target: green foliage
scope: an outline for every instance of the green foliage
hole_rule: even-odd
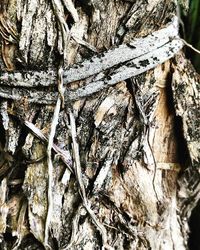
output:
[[[189,11],[185,22],[186,32],[186,40],[199,50],[200,50],[200,0],[191,0],[190,3],[189,7]],[[200,55],[190,50],[189,52],[188,50],[188,56],[189,56],[198,72],[200,72]]]

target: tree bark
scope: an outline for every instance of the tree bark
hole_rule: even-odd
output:
[[[188,249],[188,240],[190,233],[189,222],[191,214],[199,200],[199,131],[199,77],[182,50],[172,59],[157,67],[101,90],[87,97],[79,98],[75,101],[63,95],[62,73],[58,70],[93,57],[121,44],[127,44],[135,38],[146,36],[166,26],[176,14],[176,1],[137,1],[105,0],[101,1],[31,0],[3,0],[0,6],[1,59],[0,64],[2,75],[1,84],[9,93],[16,94],[14,87],[4,82],[3,78],[6,71],[12,72],[59,72],[43,79],[51,86],[33,86],[33,90],[24,86],[24,96],[15,100],[4,98],[0,99],[0,226],[0,249],[132,249],[175,250]],[[29,101],[29,91],[43,91],[48,96],[50,92],[56,93],[57,104],[37,104]],[[69,83],[66,91],[72,91],[85,86],[92,78],[91,76],[86,79]],[[51,81],[58,81],[58,86],[51,85]],[[33,76],[26,74],[25,81]],[[39,82],[36,74],[33,83]]]

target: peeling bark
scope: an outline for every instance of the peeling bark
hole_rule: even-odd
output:
[[[124,71],[124,77],[116,80],[109,85],[106,73],[110,76],[125,65],[114,68],[114,49],[122,44],[124,49],[129,50],[128,44],[135,38],[146,36],[165,27],[176,13],[176,1],[132,1],[106,0],[102,1],[20,0],[4,1],[0,5],[1,72],[0,81],[0,213],[0,249],[163,249],[187,249],[189,230],[188,224],[192,211],[199,200],[199,126],[197,118],[199,114],[199,76],[181,51],[174,58],[157,67],[133,76]],[[108,57],[111,69],[102,76],[99,63],[94,74],[101,74],[96,79],[108,84],[106,88],[93,87],[94,79],[89,70],[70,74],[70,69],[76,71],[76,65],[82,65],[92,58],[98,61],[98,55],[110,49],[112,60]],[[67,88],[64,97],[65,105],[62,109],[62,89],[66,84]],[[59,75],[59,68],[68,68],[68,74]],[[89,96],[86,92],[87,87],[94,90]],[[49,167],[52,159],[53,169]],[[57,100],[58,110],[54,107]]]

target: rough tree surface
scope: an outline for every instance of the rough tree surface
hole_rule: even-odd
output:
[[[15,89],[4,79],[5,73],[32,71],[34,75],[26,74],[27,80],[33,77],[31,89],[23,85],[23,96],[19,99],[0,98],[0,249],[105,249],[126,249],[181,250],[188,249],[188,241],[190,233],[189,222],[193,210],[199,201],[200,191],[199,163],[200,157],[198,140],[200,136],[199,125],[199,76],[181,50],[175,57],[162,65],[109,87],[104,88],[89,96],[80,98],[75,101],[63,99],[62,73],[59,69],[68,67],[121,44],[127,44],[135,38],[146,36],[166,26],[177,13],[176,1],[170,0],[139,1],[107,0],[0,0],[0,34],[1,46],[0,69],[1,73],[0,92],[10,93],[14,96],[21,91],[22,86]],[[29,102],[29,91],[35,92],[36,97],[39,90],[47,96],[51,92],[56,92],[57,104],[39,104]],[[71,91],[83,87],[93,80],[94,75],[82,80],[68,83],[66,91]],[[37,76],[41,71],[50,72],[51,76],[42,79],[47,85],[39,85]],[[57,81],[58,85],[52,85],[52,81]],[[59,122],[55,128],[57,116]]]

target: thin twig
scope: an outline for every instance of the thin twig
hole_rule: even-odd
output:
[[[73,2],[71,1],[73,0],[63,0],[64,5],[71,15],[73,17],[74,21],[74,22],[78,22],[79,20],[78,12],[77,11]]]
[[[48,142],[47,151],[47,155],[48,173],[48,207],[45,225],[44,246],[50,246],[48,245],[49,233],[49,229],[52,215],[53,209],[53,196],[52,192],[53,174],[53,168],[52,155],[53,141],[55,134],[57,123],[58,125],[59,114],[61,106],[61,98],[59,95],[54,112],[53,118],[51,123],[51,127]]]
[[[71,110],[70,110],[69,114],[70,120],[71,131],[73,146],[74,157],[75,163],[75,172],[76,176],[79,186],[79,191],[83,201],[83,204],[86,210],[92,219],[93,223],[96,225],[100,232],[102,236],[103,246],[107,248],[109,248],[107,241],[107,233],[105,228],[101,222],[96,218],[96,216],[93,211],[90,207],[88,200],[86,196],[85,186],[84,185],[81,172],[81,167],[79,149],[79,145],[77,141],[76,125],[74,116]]]
[[[145,129],[145,131],[144,132],[148,147],[150,151],[151,155],[151,156],[153,160],[154,169],[152,182],[153,188],[157,201],[159,202],[159,200],[155,185],[155,181],[157,169],[157,166],[153,151],[149,140],[150,124],[150,122],[147,116],[146,115],[144,110],[142,105],[138,99],[136,95],[135,94],[135,98],[136,104],[141,115],[144,123]]]
[[[51,0],[52,5],[53,7],[54,13],[58,21],[58,24],[61,32],[62,42],[62,50],[64,60],[67,64],[68,66],[67,54],[67,50],[71,36],[70,33],[69,28],[66,22],[64,12],[63,5],[61,1],[59,0]]]
[[[149,134],[150,130],[149,125],[145,125],[146,127],[146,131],[147,129],[146,133],[147,143],[150,150],[153,161],[154,169],[152,182],[153,188],[157,201],[160,202],[156,189],[156,187],[155,183],[157,171],[157,165],[155,157],[153,152],[152,147],[149,140]]]
[[[59,114],[61,109],[61,104],[64,108],[64,93],[65,89],[63,85],[63,71],[62,66],[58,71],[58,86],[59,94],[55,108],[51,124],[50,132],[48,141],[47,150],[47,154],[48,174],[48,208],[45,226],[45,235],[44,242],[45,246],[48,246],[48,244],[49,228],[53,210],[53,195],[52,191],[53,177],[53,169],[52,154],[53,142],[59,118]]]
[[[69,151],[64,150],[60,148],[55,144],[53,144],[52,148],[61,158],[63,162],[67,167],[71,173],[75,173],[74,172],[72,168],[72,160]],[[42,141],[44,142],[48,142],[48,139],[46,137],[39,128],[38,128],[32,123],[28,121],[24,121],[25,126],[30,129],[33,134]]]
[[[183,39],[179,38],[185,45],[197,53],[200,54],[200,51],[194,47],[189,43],[187,42]]]
[[[58,91],[60,95],[62,107],[63,109],[65,104],[64,92],[65,94],[65,89],[63,85],[63,67],[59,67],[61,68],[58,70]]]

